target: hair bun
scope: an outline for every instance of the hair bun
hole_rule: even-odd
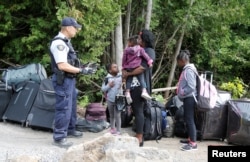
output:
[[[191,55],[189,50],[181,50],[180,52],[184,53],[190,57]]]

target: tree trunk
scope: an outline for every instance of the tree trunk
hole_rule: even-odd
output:
[[[168,79],[167,83],[167,87],[170,87],[172,85],[173,77],[174,79],[174,74],[177,63],[176,58],[178,55],[180,51],[182,44],[183,38],[185,34],[185,31],[188,20],[189,14],[194,1],[195,0],[190,0],[190,5],[189,10],[188,10],[184,20],[184,23],[182,27],[182,31],[176,47],[175,53],[172,59],[172,64],[170,73]],[[165,91],[165,93],[164,97],[167,98],[168,98],[169,94],[169,91]]]
[[[145,22],[145,29],[150,29],[150,24],[152,12],[152,8],[153,4],[152,0],[148,0],[147,7],[146,15]]]
[[[130,30],[129,31],[130,27],[130,22],[131,10],[131,6],[132,0],[128,3],[127,8],[127,9],[125,21],[124,27],[125,25],[124,30],[124,35],[123,46],[126,47],[127,43],[127,39],[129,38],[129,34]]]
[[[114,49],[116,49],[115,44],[115,31],[112,31],[111,34],[111,40],[112,44],[111,47],[112,45],[111,50],[111,59],[113,59],[109,61],[113,62],[115,59],[116,61],[116,55],[115,54],[116,50]]]
[[[174,80],[174,75],[177,63],[176,58],[178,55],[182,45],[183,38],[185,33],[184,29],[183,29],[180,37],[178,41],[177,47],[176,48],[175,53],[172,59],[172,64],[170,73],[168,79],[167,86],[165,87],[170,87],[172,84],[173,78]],[[168,98],[169,94],[169,91],[168,90],[166,91],[165,92],[164,98]]]
[[[122,33],[122,23],[121,14],[118,19],[118,23],[115,30],[115,51],[116,59],[116,63],[118,66],[121,71],[122,65],[122,60],[123,52]]]
[[[159,75],[163,75],[159,72],[163,69],[165,68],[162,68],[162,63],[165,58],[165,54],[167,53],[167,50],[171,41],[173,40],[176,35],[176,34],[180,29],[181,25],[178,25],[178,26],[175,30],[172,35],[167,41],[165,44],[164,50],[162,51],[160,60],[158,64],[158,66],[152,77],[154,81],[155,78],[158,78]],[[161,35],[160,33],[159,35]]]

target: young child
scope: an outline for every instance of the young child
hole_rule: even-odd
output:
[[[117,64],[113,63],[106,65],[106,69],[108,73],[104,80],[102,84],[101,90],[105,93],[106,93],[106,100],[109,112],[110,118],[110,124],[111,126],[110,133],[116,135],[120,135],[121,133],[121,111],[119,111],[116,107],[115,99],[117,94],[121,93],[122,89],[121,90],[122,84],[122,77],[119,71]]]
[[[141,66],[142,59],[145,59],[150,67],[152,67],[153,60],[151,59],[145,51],[137,42],[138,37],[137,35],[129,38],[127,43],[128,43],[127,47],[125,48],[122,60],[122,66],[123,70],[129,71],[133,71],[136,68],[140,66]],[[144,98],[148,100],[152,98],[151,97],[148,93],[146,89],[146,84],[143,73],[136,76],[142,88],[142,92],[141,96]],[[132,103],[132,99],[130,95],[130,90],[133,77],[134,76],[129,76],[126,80],[126,90],[125,94],[127,101],[128,105]]]

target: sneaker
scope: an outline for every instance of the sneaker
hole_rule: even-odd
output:
[[[181,149],[182,151],[186,151],[197,150],[197,144],[193,145],[189,143],[187,144],[182,146]]]
[[[117,133],[115,128],[111,128],[109,132],[112,134],[116,134]]]
[[[73,142],[68,142],[66,138],[64,138],[60,140],[54,140],[54,142],[52,144],[59,147],[63,148],[67,148],[73,145]]]
[[[188,144],[189,142],[189,140],[187,139],[184,139],[180,140],[180,143],[184,144]]]
[[[149,100],[153,98],[146,92],[142,92],[141,97],[142,97],[147,100]]]

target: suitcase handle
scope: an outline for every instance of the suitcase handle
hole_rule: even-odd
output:
[[[207,79],[207,75],[210,75],[210,81],[212,84],[213,80],[213,72],[211,71],[206,71],[202,72],[204,80],[205,79]]]
[[[6,71],[6,76],[5,87],[5,91],[7,91],[10,87],[8,85],[8,69],[0,69],[0,70],[5,71]]]
[[[205,71],[204,74],[208,74],[213,75],[213,72],[211,71]]]

